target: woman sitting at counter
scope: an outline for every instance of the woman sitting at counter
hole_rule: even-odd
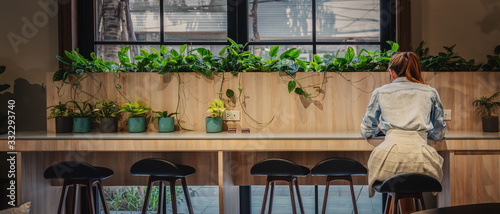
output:
[[[382,181],[396,174],[408,172],[421,173],[431,176],[441,181],[443,174],[442,168],[443,159],[436,150],[427,144],[427,137],[439,140],[444,137],[446,124],[443,119],[443,107],[437,91],[433,88],[425,84],[421,75],[421,65],[417,56],[411,52],[402,52],[394,55],[390,62],[388,71],[391,83],[374,90],[361,125],[361,133],[364,138],[369,139],[383,132],[386,136],[384,142],[375,148],[369,157],[368,164],[369,171],[368,178],[370,197],[374,196],[373,184],[377,181]]]

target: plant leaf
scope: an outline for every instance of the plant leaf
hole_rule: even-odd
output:
[[[187,44],[185,44],[181,46],[180,50],[180,54],[183,54],[185,51],[187,47]]]
[[[227,89],[226,91],[226,95],[228,98],[232,98],[234,95],[234,91],[230,89]]]
[[[288,84],[288,90],[290,94],[296,87],[296,81],[292,80],[293,81],[289,81]]]
[[[61,62],[68,65],[72,65],[70,64],[72,63],[62,57],[60,56],[56,56],[57,59]],[[2,72],[4,71],[0,72],[0,73],[4,73]],[[5,70],[4,68],[3,70]]]
[[[355,54],[354,53],[354,49],[352,47],[348,47],[347,52],[346,50],[345,58],[347,61],[348,62],[352,62],[353,59]]]
[[[296,88],[295,89],[295,93],[299,95],[305,95],[305,93],[302,88],[298,88],[300,87]]]
[[[306,71],[307,71],[307,64],[303,61],[299,59],[295,59],[296,63],[302,68]]]
[[[161,46],[160,51],[162,55],[166,55],[167,54],[167,50],[166,46],[162,45]]]
[[[314,58],[313,56],[314,60],[314,62],[320,64],[321,62],[321,57],[317,56],[319,55],[314,54]]]
[[[271,48],[269,54],[271,57],[277,57],[278,52],[279,48],[279,46],[271,46]]]

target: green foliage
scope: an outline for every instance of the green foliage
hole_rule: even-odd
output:
[[[261,57],[253,55],[251,51],[245,51],[246,45],[238,44],[230,38],[227,38],[230,43],[230,45],[225,46],[219,53],[219,57],[212,57],[212,64],[215,72],[229,72],[234,75],[238,74],[239,72],[254,71],[254,64],[260,61]]]
[[[63,102],[59,101],[59,104],[47,107],[48,110],[49,108],[51,112],[49,116],[48,115],[48,119],[50,119],[58,117],[70,117],[73,115],[73,111],[72,109],[68,107],[67,102],[65,103],[61,103]]]
[[[120,66],[114,62],[106,62],[101,58],[96,57],[95,53],[91,53],[91,61],[82,56],[78,51],[79,50],[75,50],[71,52],[65,51],[67,59],[61,56],[55,56],[64,66],[53,74],[53,81],[66,81],[68,75],[73,74],[91,73],[110,72],[117,72]]]
[[[232,98],[233,98],[235,94],[233,90],[229,89],[227,89],[226,92],[226,96],[231,99]]]
[[[496,92],[496,93],[489,97],[482,96],[479,100],[474,100],[472,104],[476,109],[477,112],[483,117],[492,117],[496,110],[496,108],[500,106],[500,102],[498,102],[494,101],[496,97],[500,95],[500,92]]]
[[[158,114],[158,118],[162,118],[171,117],[174,115],[178,114],[179,113],[175,112],[169,114],[168,111],[153,111],[153,113]]]
[[[108,100],[109,101],[102,101],[96,102],[95,107],[94,105],[93,113],[95,118],[115,118],[119,116],[119,112],[121,108],[116,102]]]
[[[137,101],[133,101],[133,103],[125,103],[123,107],[119,110],[119,113],[124,112],[128,112],[129,114],[130,112],[129,117],[145,117],[151,109],[152,108],[147,108],[146,105],[139,105],[141,104]]]
[[[427,55],[429,49],[424,47],[422,41],[414,52],[419,56],[424,70],[429,71],[476,71],[481,68],[481,64],[476,64],[474,59],[467,60],[462,57],[457,55],[454,51],[455,45],[449,47],[443,46],[446,52],[439,52],[437,56]]]
[[[495,47],[494,52],[495,55],[487,55],[487,63],[483,65],[482,69],[485,71],[500,71],[500,45],[499,45]]]
[[[74,118],[92,118],[93,114],[93,107],[90,103],[89,101],[78,102],[76,101],[68,101],[73,104],[73,108],[72,115]],[[77,110],[79,111],[76,111]]]
[[[223,113],[225,110],[224,106],[224,102],[222,100],[218,99],[214,99],[214,102],[211,102],[211,106],[208,108],[207,112],[209,112],[213,115],[210,116],[213,118],[222,117]]]
[[[145,196],[147,190],[145,186],[127,186],[123,187],[118,187],[104,190],[106,202],[109,205],[110,211],[141,211]],[[153,186],[151,190],[147,211],[158,211],[159,195],[159,186]],[[175,190],[177,204],[180,204],[184,202],[182,195],[183,193],[182,187],[176,185]],[[165,198],[170,198],[170,188],[167,185],[165,193]],[[167,204],[171,203],[170,199],[165,201]],[[194,190],[190,189],[190,191],[196,193]]]

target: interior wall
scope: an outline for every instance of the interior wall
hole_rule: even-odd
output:
[[[475,58],[477,62],[485,63],[487,60],[486,56],[493,53],[495,46],[500,45],[500,1],[496,0],[416,0],[411,1],[412,13],[412,46],[416,48],[421,41],[425,41],[425,45],[430,48],[430,54],[434,55],[441,51],[445,51],[441,46],[450,46],[457,44],[454,52],[467,59]]]
[[[57,9],[56,0],[17,0],[15,1],[2,1],[2,5],[0,8],[0,20],[2,20],[0,31],[0,65],[6,65],[6,72],[0,75],[0,84],[11,84],[10,88],[0,94],[0,111],[6,112],[7,105],[2,104],[13,98],[16,102],[15,108],[16,118],[16,131],[37,130],[46,130],[46,125],[45,120],[46,116],[45,111],[45,73],[49,71],[55,71],[58,67],[58,63],[56,58],[58,46]]]

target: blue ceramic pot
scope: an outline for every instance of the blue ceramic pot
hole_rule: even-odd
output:
[[[91,122],[90,118],[73,118],[74,128],[74,132],[77,133],[86,133],[90,132],[91,126]]]
[[[129,132],[133,133],[140,132],[145,132],[145,118],[143,117],[139,117],[135,118],[135,117],[133,118],[128,118],[128,128]]]
[[[175,127],[174,120],[174,118],[172,117],[167,117],[163,118],[161,117],[159,118],[158,119],[158,131],[161,132],[173,132]]]
[[[209,133],[215,133],[222,132],[222,118],[220,117],[215,118],[209,117],[207,117],[206,120],[206,132]]]

